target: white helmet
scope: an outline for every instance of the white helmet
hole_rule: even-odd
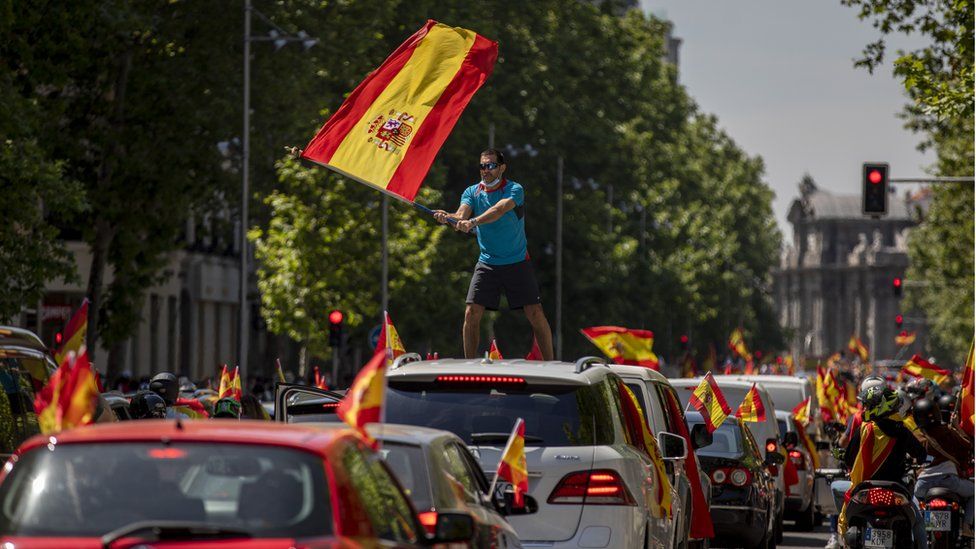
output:
[[[861,382],[858,393],[858,400],[863,402],[863,398],[866,394],[868,390],[874,387],[886,387],[887,383],[885,379],[876,375],[872,375],[864,378]]]

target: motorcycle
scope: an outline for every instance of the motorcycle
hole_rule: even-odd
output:
[[[911,490],[905,483],[869,480],[859,483],[853,490],[845,511],[847,528],[844,537],[845,546],[857,549],[866,548],[910,548],[915,546],[913,532],[916,521],[916,515],[913,509],[914,503]]]
[[[960,536],[962,515],[961,508],[963,502],[959,495],[946,488],[936,487],[929,489],[920,505],[924,513],[929,547],[935,549],[947,549],[962,546]]]

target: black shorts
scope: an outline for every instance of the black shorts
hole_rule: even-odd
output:
[[[489,310],[498,310],[502,290],[505,294],[510,309],[520,309],[527,305],[538,304],[542,302],[531,261],[527,259],[518,263],[503,265],[490,265],[478,261],[472,276],[467,296],[466,303],[480,305]]]

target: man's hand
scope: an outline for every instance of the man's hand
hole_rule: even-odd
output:
[[[453,216],[447,212],[443,210],[434,210],[433,215],[434,219],[438,222],[444,224],[448,223],[450,218],[451,220]]]
[[[472,220],[459,220],[455,226],[456,230],[467,233],[473,229],[478,225]]]

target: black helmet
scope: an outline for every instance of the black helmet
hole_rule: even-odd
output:
[[[173,373],[166,372],[155,375],[150,382],[149,389],[159,395],[165,402],[168,407],[174,405],[179,395],[179,383],[177,378]]]
[[[913,409],[913,417],[916,423],[920,428],[925,429],[940,425],[942,424],[942,418],[939,404],[934,399],[928,398],[922,398],[915,402]]]
[[[152,391],[141,391],[130,398],[129,411],[133,419],[143,419],[164,418],[166,415],[166,403],[159,395]]]
[[[939,397],[939,406],[945,410],[951,411],[954,409],[956,402],[956,398],[954,394],[950,393],[946,393]]]
[[[863,418],[867,421],[871,421],[889,416],[899,411],[902,403],[901,397],[895,391],[885,387],[871,387],[866,392],[863,399]]]

